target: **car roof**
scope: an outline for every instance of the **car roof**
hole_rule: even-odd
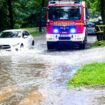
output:
[[[20,29],[10,29],[2,31],[5,32],[10,32],[21,31],[26,31],[28,30]]]

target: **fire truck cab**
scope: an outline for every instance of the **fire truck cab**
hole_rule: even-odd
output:
[[[48,50],[55,49],[58,47],[65,45],[72,46],[77,46],[81,49],[84,49],[86,45],[87,41],[86,23],[86,6],[85,1],[80,2],[70,1],[49,1],[48,6],[47,16],[46,35],[47,46]]]

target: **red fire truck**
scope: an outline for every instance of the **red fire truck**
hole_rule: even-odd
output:
[[[85,1],[80,2],[68,1],[49,1],[48,6],[47,16],[46,35],[47,46],[48,50],[55,49],[64,45],[73,46],[77,46],[81,49],[84,49],[86,45],[87,41],[86,23],[86,6]]]

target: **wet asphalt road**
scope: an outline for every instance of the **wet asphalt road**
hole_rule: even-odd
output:
[[[105,48],[92,48],[88,47],[84,50],[80,50],[76,49],[63,51],[47,51],[46,44],[44,37],[39,37],[35,38],[36,42],[34,48],[29,50],[25,49],[20,51],[7,51],[1,50],[0,53],[0,105],[100,105],[100,104],[93,102],[96,104],[92,104],[89,100],[91,99],[85,98],[84,104],[81,104],[81,100],[82,101],[84,97],[87,97],[87,89],[84,93],[79,90],[74,90],[70,91],[66,89],[66,84],[68,80],[69,79],[74,75],[77,70],[81,65],[89,63],[99,61],[97,62],[105,61]],[[88,37],[88,43],[93,43],[96,39],[95,37]],[[77,97],[83,93],[83,97],[79,98]],[[94,98],[94,94],[90,96]],[[84,89],[80,89],[83,90],[84,92]]]

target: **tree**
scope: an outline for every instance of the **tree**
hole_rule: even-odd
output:
[[[105,23],[105,0],[101,0],[100,2],[101,10],[101,14],[103,22],[104,25]],[[105,27],[104,27],[103,40],[105,40]]]
[[[0,0],[0,31],[5,29],[12,28],[13,28],[14,25],[14,28],[29,27],[34,27],[39,25],[40,19],[39,20],[41,8],[47,4],[48,0]]]
[[[42,32],[42,17],[43,13],[41,12],[43,12],[43,8],[45,4],[45,0],[42,0],[41,7],[40,19],[39,26],[39,32]]]
[[[7,9],[8,11],[7,7],[8,9],[6,0],[0,0],[0,31],[5,30],[3,29],[8,29],[9,27],[8,16],[8,12]]]
[[[9,15],[8,14],[10,26],[10,28],[14,29],[12,28],[14,28],[13,17],[12,4],[12,0],[7,0],[8,7]]]
[[[101,0],[100,3],[101,1],[100,5],[101,9],[101,13],[104,24],[105,22],[105,0]]]

